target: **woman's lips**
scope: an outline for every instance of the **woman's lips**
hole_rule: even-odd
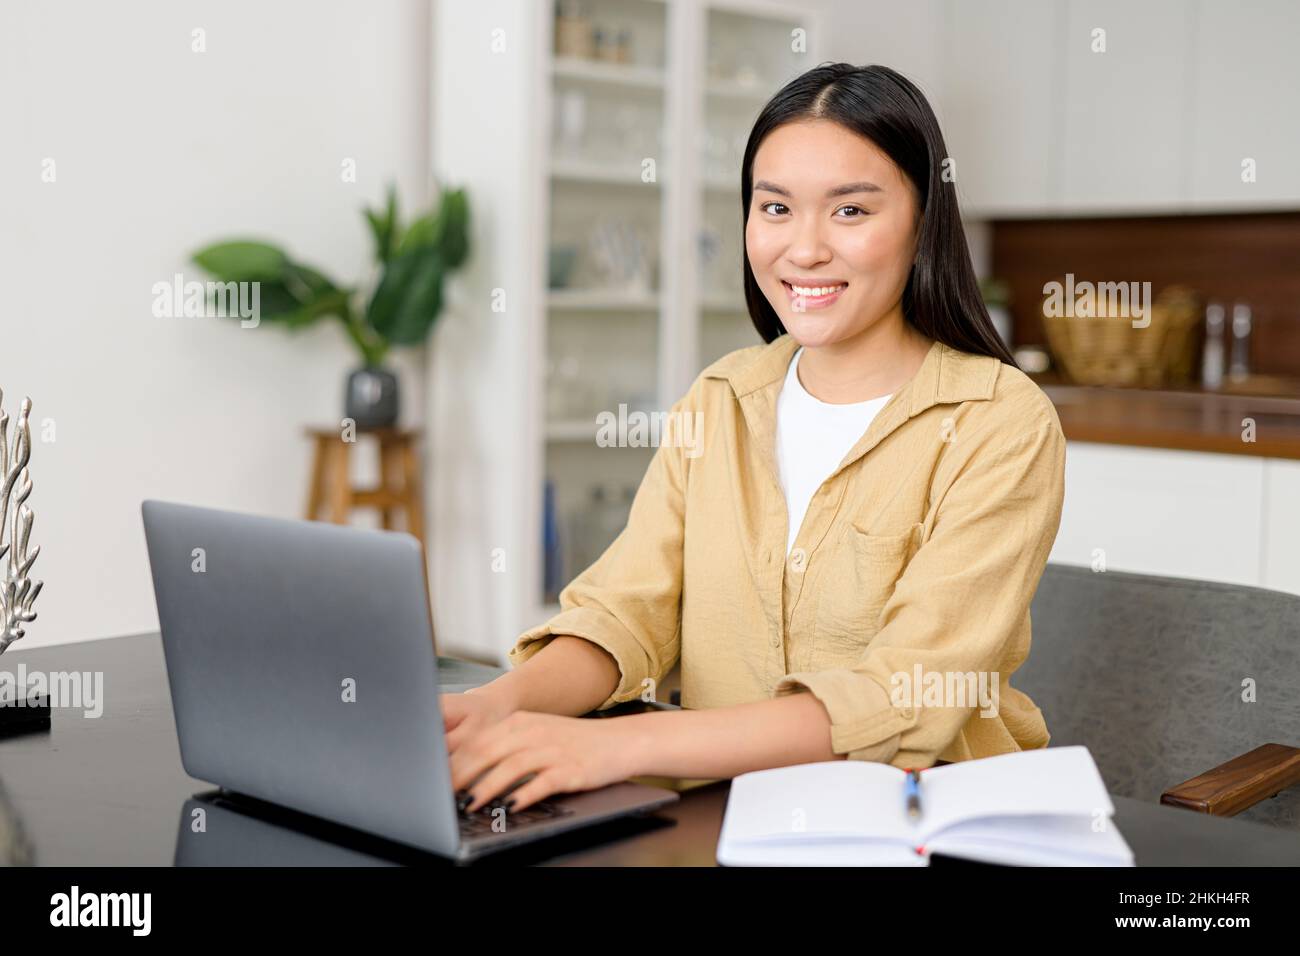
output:
[[[847,287],[847,282],[836,290],[827,294],[812,296],[801,295],[787,282],[782,279],[782,284],[785,289],[793,308],[797,311],[802,311],[827,308],[835,302]]]

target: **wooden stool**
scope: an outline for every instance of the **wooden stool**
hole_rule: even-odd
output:
[[[371,488],[355,488],[350,480],[350,450],[357,442],[344,440],[340,428],[308,428],[305,433],[315,442],[306,516],[307,520],[318,520],[323,509],[327,512],[326,519],[337,524],[347,524],[354,509],[371,507],[380,509],[383,529],[394,530],[394,512],[403,511],[404,529],[419,540],[425,571],[426,595],[428,599],[428,579],[420,469],[417,454],[420,431],[392,428],[357,431],[356,438],[368,436],[376,439],[379,452],[379,486]]]

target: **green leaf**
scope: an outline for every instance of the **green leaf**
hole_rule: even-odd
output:
[[[326,277],[310,267],[290,262],[285,270],[284,279],[273,281],[257,281],[258,294],[257,303],[260,321],[282,324],[292,329],[304,327],[327,315],[341,315],[346,309],[350,290],[339,289]]]
[[[249,241],[230,241],[209,246],[193,254],[192,261],[201,268],[222,281],[280,281],[289,262],[285,253],[277,247],[264,243]]]
[[[413,220],[402,239],[397,250],[399,255],[413,252],[434,246],[435,212],[430,212]]]
[[[435,224],[435,243],[448,270],[455,270],[465,261],[469,252],[469,213],[467,196],[463,188],[444,192]]]
[[[293,296],[302,304],[308,304],[323,296],[338,292],[339,288],[327,277],[313,268],[300,263],[288,262],[283,275],[283,283]]]
[[[289,291],[281,281],[259,281],[258,290],[258,300],[259,321],[266,322],[292,324],[293,316],[301,309],[301,304]]]
[[[291,328],[303,327],[326,315],[342,315],[346,308],[349,291],[337,287],[331,280],[315,269],[299,263],[290,263],[285,271],[284,286],[297,304],[296,310],[285,319]]]
[[[296,315],[290,320],[290,325],[295,327],[309,324],[324,316],[332,315],[341,317],[345,316],[350,295],[350,290],[333,289],[322,294],[302,307]]]
[[[468,201],[463,189],[444,191],[437,210],[426,214],[412,222],[399,247],[399,253],[403,254],[421,248],[432,248],[438,251],[446,268],[450,270],[459,267],[467,257],[469,249],[468,226]]]
[[[418,247],[402,253],[389,263],[368,305],[366,316],[371,327],[392,345],[413,345],[423,341],[437,318],[442,306],[442,285],[445,269],[440,253],[432,247]]]
[[[379,211],[364,210],[364,214],[369,224],[375,242],[376,258],[381,264],[389,261],[394,251],[396,231],[398,227],[396,190],[391,184],[387,193],[386,209]]]

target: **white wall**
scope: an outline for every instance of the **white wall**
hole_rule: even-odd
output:
[[[537,168],[525,159],[540,155],[547,143],[538,78],[543,44],[549,42],[549,5],[531,0],[492,0],[491,4],[440,0],[434,4],[432,165],[449,180],[464,185],[473,198],[472,255],[462,280],[448,290],[447,314],[435,333],[429,368],[430,420],[438,423],[433,437],[431,590],[439,652],[498,661],[529,615],[518,580],[540,582],[542,477],[518,449],[534,447],[540,440],[542,409],[529,398],[541,394],[535,357],[545,349],[530,318],[545,288],[545,244],[537,223],[545,214],[544,197],[532,183]],[[500,290],[504,311],[492,311],[495,290]],[[505,46],[491,46],[496,29]]]
[[[54,441],[33,437],[33,540],[43,548],[32,573],[46,582],[22,648],[151,630],[158,626],[139,511],[142,498],[153,497],[293,517],[304,507],[309,455],[302,427],[341,418],[344,376],[357,360],[336,323],[293,336],[265,325],[247,331],[229,319],[154,319],[150,286],[180,271],[202,280],[186,263],[188,251],[217,239],[249,234],[275,240],[344,282],[365,278],[371,250],[359,207],[377,201],[391,178],[410,207],[427,196],[429,12],[420,0],[363,4],[332,0],[108,3],[86,0],[0,6],[0,289],[0,383],[11,420],[23,395],[33,397],[35,422],[52,421]],[[399,358],[406,424],[425,420],[422,350]],[[349,156],[357,161],[357,183],[342,182],[340,164]],[[57,182],[41,183],[42,160],[54,159]],[[206,53],[191,52],[194,28],[206,30]]]

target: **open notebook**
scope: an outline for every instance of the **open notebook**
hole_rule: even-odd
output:
[[[813,763],[743,774],[733,779],[716,856],[722,865],[928,865],[932,853],[1010,865],[1133,866],[1133,853],[1112,823],[1113,805],[1087,747],[1069,746],[1019,752],[925,769],[920,772],[920,818],[909,818],[905,805],[906,772],[888,764],[849,760]]]

